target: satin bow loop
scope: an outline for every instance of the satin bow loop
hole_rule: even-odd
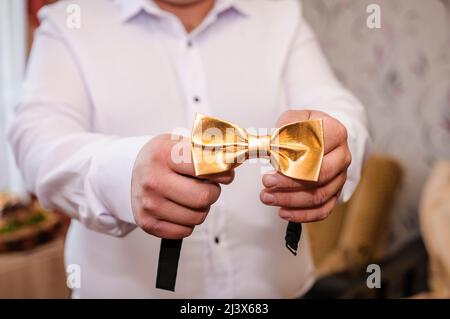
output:
[[[232,123],[198,113],[195,119],[191,137],[192,145],[192,156],[196,176],[220,173],[234,168],[251,158],[269,158],[274,168],[284,175],[296,179],[317,182],[324,151],[323,132],[323,124],[321,119],[308,120],[290,123],[277,129],[270,135],[259,136],[250,134],[244,129]]]

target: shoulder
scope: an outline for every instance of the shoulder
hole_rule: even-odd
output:
[[[255,30],[254,34],[265,39],[259,39],[265,42],[277,43],[279,48],[288,47],[290,44],[302,19],[301,2],[298,0],[235,0],[236,5],[241,7],[245,13],[248,13],[248,24],[252,26]]]
[[[115,1],[111,0],[62,0],[52,4],[44,6],[38,13],[38,17],[41,23],[49,23],[59,29],[69,29],[73,28],[74,19],[79,19],[80,25],[80,29],[85,28],[87,29],[98,24],[100,22],[107,22],[118,21],[120,17],[120,11],[121,9]]]
[[[289,17],[298,19],[301,15],[301,0],[235,0],[238,6],[242,6],[252,14],[263,17],[280,18],[284,18]]]
[[[237,5],[242,7],[243,11],[248,13],[249,18],[258,29],[279,36],[282,34],[288,36],[293,34],[302,19],[301,2],[298,0],[235,0]]]

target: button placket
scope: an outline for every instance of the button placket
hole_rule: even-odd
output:
[[[225,237],[222,235],[225,222],[225,216],[223,212],[223,202],[220,197],[219,200],[212,206],[211,211],[207,218],[209,219],[205,228],[208,251],[207,255],[207,261],[210,265],[210,270],[207,276],[209,295],[218,298],[232,298],[232,282],[231,263],[226,247]],[[196,113],[212,114],[208,102],[206,81],[199,47],[198,40],[187,38],[183,44],[184,50],[183,59],[180,67],[185,91],[186,103],[188,107],[188,123],[191,123]]]
[[[200,53],[197,43],[192,39],[188,39],[186,47],[186,71],[187,75],[186,80],[186,94],[187,102],[190,108],[192,117],[191,118],[191,122],[194,117],[195,113],[203,113],[208,114],[210,112],[207,100],[206,86],[204,72]]]

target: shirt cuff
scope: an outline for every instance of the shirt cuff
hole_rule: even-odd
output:
[[[131,183],[134,164],[138,154],[142,148],[151,138],[151,136],[141,136],[139,137],[123,138],[113,141],[111,145],[104,150],[102,150],[102,154],[95,158],[92,164],[91,173],[91,184],[98,199],[107,213],[122,221],[132,224],[135,224],[131,203]]]

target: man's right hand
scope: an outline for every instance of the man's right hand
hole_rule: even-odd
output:
[[[210,207],[219,197],[221,191],[220,184],[230,184],[234,178],[234,171],[208,176],[203,179],[195,177],[194,168],[192,161],[188,163],[177,163],[172,158],[172,148],[178,143],[183,143],[183,150],[191,152],[190,141],[180,136],[178,140],[174,139],[169,133],[155,137],[145,144],[139,153],[133,168],[131,193],[133,214],[137,225],[146,232],[155,236],[168,239],[180,239],[188,236],[192,233],[195,226],[203,223],[209,211]]]

